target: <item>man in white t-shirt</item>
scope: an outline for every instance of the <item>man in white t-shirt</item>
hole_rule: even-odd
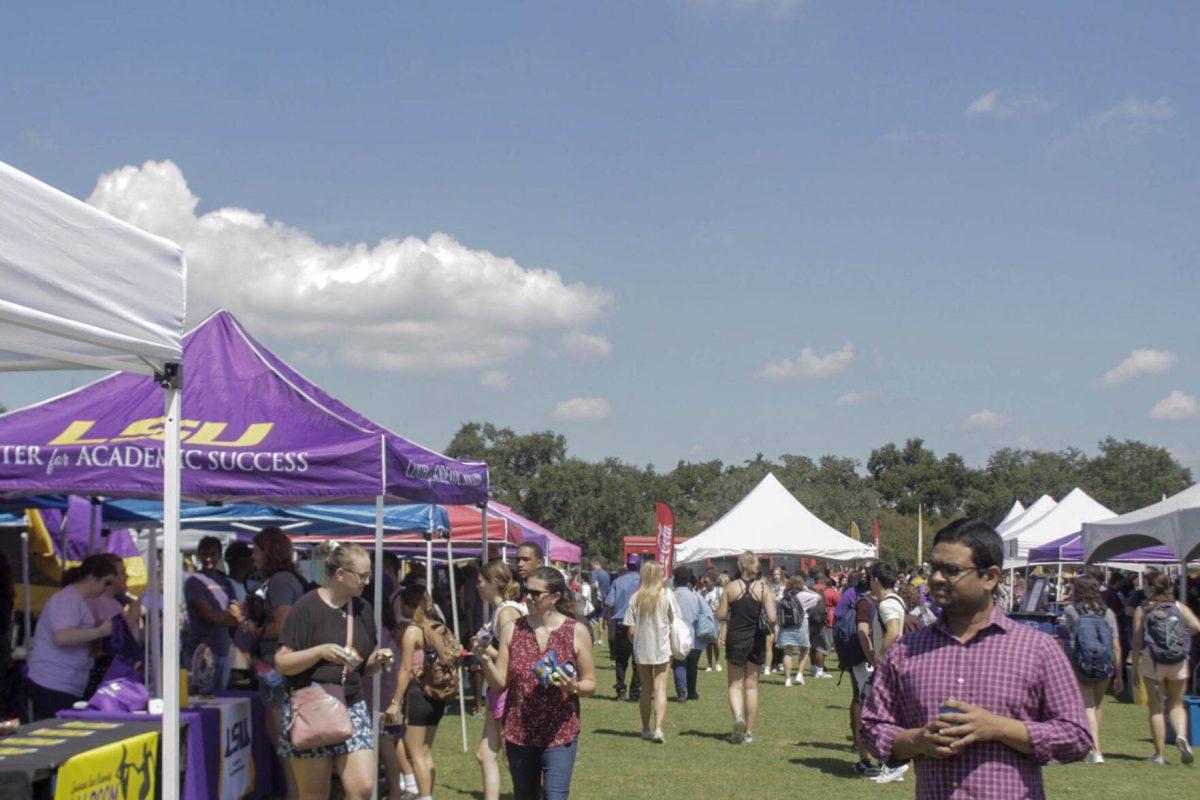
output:
[[[869,570],[871,594],[876,601],[877,609],[871,624],[871,649],[863,648],[872,670],[882,662],[885,653],[903,634],[904,618],[907,610],[903,601],[894,589],[897,578],[897,571],[894,565],[881,561],[872,565]],[[872,779],[879,783],[902,781],[908,768],[908,763],[881,764],[880,774]]]

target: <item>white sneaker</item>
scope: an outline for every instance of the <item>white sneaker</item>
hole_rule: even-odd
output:
[[[1182,735],[1178,735],[1176,742],[1177,746],[1181,754],[1181,760],[1184,765],[1191,765],[1194,761],[1194,756],[1192,748],[1186,737]]]
[[[713,667],[709,666],[710,667],[706,667],[705,672],[711,672],[713,671]]]
[[[821,670],[816,677],[824,679],[832,679],[833,677],[829,672],[825,670]]]
[[[886,765],[881,766],[878,775],[872,778],[873,782],[880,783],[904,782],[904,773],[908,770],[908,764],[903,764],[894,768],[887,767]]]
[[[718,663],[715,668],[715,671],[720,672],[722,671],[722,667],[720,663]]]
[[[786,687],[790,687],[794,684],[793,683],[791,679],[786,679],[784,685]]]
[[[796,677],[796,683],[801,686],[805,685],[805,680],[803,675],[798,673]]]
[[[769,666],[764,666],[763,669],[762,674],[765,676],[769,676],[771,672],[771,670]]]

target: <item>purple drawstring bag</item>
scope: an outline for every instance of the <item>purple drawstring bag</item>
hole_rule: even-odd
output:
[[[106,648],[113,658],[102,679],[104,683],[126,678],[139,683],[143,681],[142,661],[144,656],[143,649],[123,617],[118,615],[112,618],[113,627],[110,636],[106,642]]]
[[[148,702],[148,691],[145,686],[125,678],[103,682],[89,701],[89,707],[106,713],[125,713],[146,710]]]

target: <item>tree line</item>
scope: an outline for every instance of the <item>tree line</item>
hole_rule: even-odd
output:
[[[654,502],[665,502],[674,510],[678,536],[691,536],[727,512],[770,471],[811,512],[841,532],[848,532],[854,521],[869,541],[873,520],[880,521],[882,558],[912,562],[916,559],[918,506],[924,507],[927,549],[934,529],[963,514],[997,524],[1017,498],[1027,506],[1044,493],[1058,499],[1077,486],[1118,514],[1131,511],[1189,487],[1193,481],[1191,471],[1176,461],[1166,449],[1133,440],[1103,439],[1093,457],[1074,447],[1056,451],[1004,448],[993,451],[982,467],[971,467],[953,451],[939,457],[919,438],[910,438],[902,445],[888,443],[872,450],[864,463],[855,458],[833,455],[812,457],[785,453],[772,460],[761,453],[741,463],[679,461],[670,471],[658,471],[654,465],[636,466],[611,456],[594,462],[569,456],[566,437],[550,430],[521,433],[489,423],[469,422],[459,429],[444,452],[453,457],[489,463],[491,496],[609,562],[619,559],[623,535],[650,535],[654,529]]]

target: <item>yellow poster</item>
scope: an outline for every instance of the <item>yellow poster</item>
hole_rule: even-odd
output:
[[[155,797],[155,775],[158,753],[158,734],[146,733],[82,753],[69,759],[58,770],[54,800],[145,800]]]

